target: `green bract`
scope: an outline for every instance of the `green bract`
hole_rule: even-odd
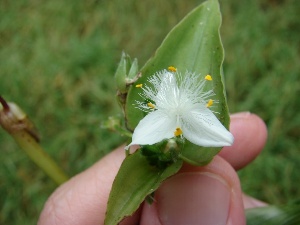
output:
[[[139,85],[149,84],[147,79],[158,71],[166,69],[170,66],[174,66],[182,74],[191,74],[184,72],[188,71],[199,75],[199,79],[204,79],[209,74],[212,78],[207,89],[212,89],[215,94],[213,99],[218,99],[213,110],[222,124],[228,129],[229,123],[229,117],[225,94],[224,83],[222,72],[222,65],[224,54],[219,32],[221,24],[221,17],[218,0],[209,0],[196,8],[183,19],[167,36],[152,58],[146,63],[139,74],[137,70],[137,64],[131,62],[128,56],[123,53],[121,61],[116,74],[119,97],[125,116],[125,123],[128,130],[133,131],[141,119],[145,117],[145,113],[136,107],[136,101],[144,101],[140,95],[141,91]],[[191,164],[200,166],[209,163],[216,154],[220,151],[221,147],[203,147],[194,145],[186,140],[183,142],[178,138],[164,141],[150,146],[144,146],[136,152],[126,157],[113,184],[109,199],[105,224],[118,224],[124,217],[132,215],[134,212],[149,194],[153,193],[159,186],[161,182],[177,172],[180,168],[183,160]]]
[[[147,78],[157,72],[170,66],[174,66],[184,74],[186,70],[200,74],[203,77],[208,74],[212,75],[213,90],[215,94],[215,99],[218,99],[219,103],[215,105],[214,109],[217,113],[216,116],[227,129],[229,125],[229,117],[225,94],[224,83],[222,72],[222,64],[224,57],[224,53],[220,37],[219,30],[221,23],[221,16],[218,1],[212,0],[202,4],[185,17],[167,36],[152,58],[146,64],[141,70],[141,77],[136,83],[143,83],[147,82]],[[203,148],[187,142],[181,154],[184,160],[195,165],[203,165],[210,161],[222,148]],[[142,99],[138,94],[142,91],[133,84],[129,90],[125,107],[127,127],[133,131],[140,120],[144,117],[144,113],[140,110],[134,107],[135,101]]]

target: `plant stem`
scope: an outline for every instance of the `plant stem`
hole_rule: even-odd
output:
[[[33,136],[29,133],[25,131],[20,131],[15,133],[11,134],[14,139],[31,160],[47,174],[55,183],[59,185],[63,183],[68,180],[68,177],[64,172],[57,164],[42,148]]]
[[[42,148],[39,143],[39,139],[33,124],[27,117],[25,113],[14,103],[7,103],[0,95],[0,124],[14,139],[21,148],[35,164],[43,170],[55,183],[59,185],[63,183],[68,180],[68,176],[64,172],[56,163]]]

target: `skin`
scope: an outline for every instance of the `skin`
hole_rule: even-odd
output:
[[[211,163],[203,167],[197,167],[185,164],[178,174],[165,181],[156,193],[154,202],[151,206],[145,202],[135,214],[121,222],[122,225],[137,224],[166,225],[170,224],[179,225],[184,221],[195,221],[188,224],[214,224],[217,219],[219,224],[234,225],[241,225],[245,224],[244,208],[260,207],[266,204],[242,193],[239,180],[236,171],[246,166],[258,156],[265,144],[267,137],[267,130],[263,121],[258,116],[246,112],[231,115],[230,131],[234,135],[235,141],[231,147],[224,147]],[[103,224],[108,197],[112,183],[125,156],[123,145],[104,157],[91,167],[71,179],[56,189],[47,201],[38,221],[38,225],[65,225],[69,224],[76,225],[94,225]],[[205,201],[201,205],[198,201]]]

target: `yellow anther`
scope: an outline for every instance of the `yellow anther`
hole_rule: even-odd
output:
[[[141,88],[142,88],[143,85],[142,84],[138,84],[134,87]]]
[[[146,104],[148,105],[147,106],[153,109],[155,108],[155,105],[150,102]]]
[[[213,104],[213,100],[211,99],[207,102],[206,107],[211,107]]]
[[[168,70],[172,72],[176,72],[177,70],[178,69],[173,66],[169,66],[168,69]]]
[[[183,132],[182,132],[181,128],[177,127],[175,131],[174,130],[174,134],[177,138],[177,136],[182,135]]]
[[[212,79],[211,75],[206,75],[205,78],[205,80],[211,81]]]

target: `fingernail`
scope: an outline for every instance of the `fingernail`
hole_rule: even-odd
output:
[[[230,188],[222,178],[211,173],[198,173],[182,173],[178,174],[164,182],[164,183],[158,191],[156,196],[158,213],[162,225],[226,225],[230,206]]]
[[[236,113],[231,115],[231,118],[246,118],[250,116],[251,114],[251,113],[247,111],[248,112],[242,112]]]

